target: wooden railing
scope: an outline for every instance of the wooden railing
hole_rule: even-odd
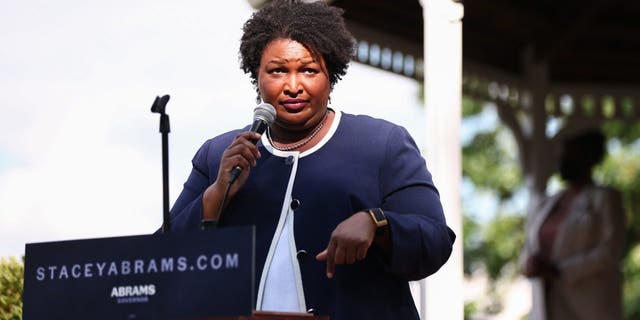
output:
[[[553,84],[549,87],[545,100],[545,111],[549,116],[561,118],[565,117],[582,118],[593,120],[610,120],[615,119],[627,121],[638,121],[640,117],[640,87],[589,84],[590,85],[568,84]],[[531,99],[530,92],[522,79],[515,75],[465,60],[463,66],[463,94],[475,99],[485,102],[491,102],[500,107],[518,108],[525,112],[531,107]],[[363,40],[357,40],[354,61],[362,63],[421,81],[424,79],[424,61],[419,57]]]

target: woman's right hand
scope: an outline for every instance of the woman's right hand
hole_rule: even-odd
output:
[[[255,166],[257,161],[261,156],[258,148],[254,142],[260,140],[260,134],[249,131],[238,134],[233,141],[225,150],[222,155],[216,181],[205,190],[203,197],[203,218],[208,219],[217,220],[220,207],[225,205],[222,203],[232,170],[236,167],[243,169],[231,187],[227,196],[227,201],[233,197],[247,180],[251,167]]]

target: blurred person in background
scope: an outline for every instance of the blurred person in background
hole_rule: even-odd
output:
[[[622,319],[622,276],[620,265],[624,242],[625,219],[620,193],[610,188],[596,185],[591,177],[594,166],[601,162],[606,152],[604,135],[600,131],[590,130],[571,136],[563,141],[559,162],[559,172],[566,185],[565,189],[533,206],[534,211],[528,215],[525,243],[520,260],[521,271],[532,280],[532,307],[530,319],[539,320],[615,320]]]

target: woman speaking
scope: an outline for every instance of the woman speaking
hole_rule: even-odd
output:
[[[407,282],[422,279],[436,272],[449,258],[455,236],[446,224],[438,193],[415,142],[403,127],[370,116],[348,114],[328,106],[332,89],[345,73],[354,51],[353,40],[344,23],[341,10],[321,2],[273,1],[252,16],[244,25],[240,48],[241,68],[248,73],[261,101],[274,106],[276,117],[263,134],[245,128],[225,133],[206,141],[193,158],[193,169],[171,212],[173,230],[195,230],[212,225],[225,226],[256,225],[256,309],[268,311],[307,312],[329,316],[334,320],[365,319],[419,319]]]

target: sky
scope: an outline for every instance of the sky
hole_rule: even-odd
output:
[[[228,1],[192,0],[181,2],[165,0],[113,1],[34,0],[16,1],[0,0],[0,175],[0,257],[23,255],[25,243],[145,234],[153,233],[162,223],[161,135],[158,131],[159,116],[149,111],[155,96],[168,94],[172,97],[167,106],[171,127],[169,138],[170,203],[176,199],[191,168],[191,159],[205,139],[251,123],[256,94],[248,76],[240,70],[237,54],[242,25],[253,11],[247,1]],[[419,84],[413,80],[353,62],[347,74],[331,94],[332,107],[349,113],[370,115],[386,119],[406,127],[421,147],[425,142],[424,111],[419,96]]]

